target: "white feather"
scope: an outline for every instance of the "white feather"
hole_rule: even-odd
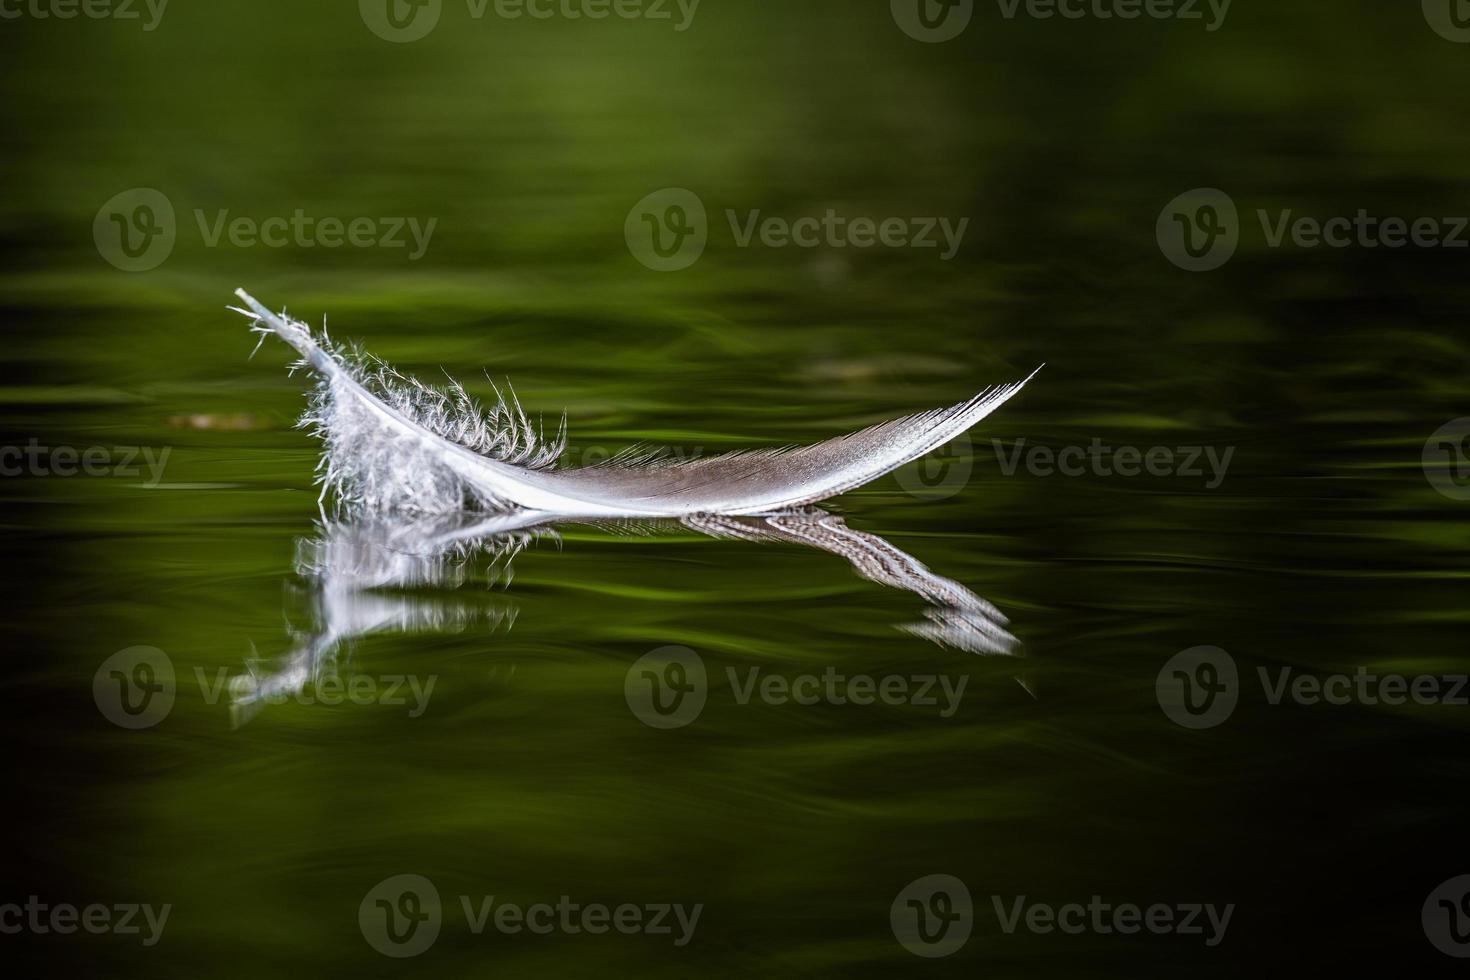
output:
[[[987,389],[966,402],[886,422],[813,445],[737,452],[699,459],[622,459],[588,467],[561,469],[551,467],[565,446],[565,418],[556,439],[544,440],[511,392],[486,413],[457,383],[440,390],[403,376],[378,360],[315,338],[303,323],[271,312],[243,290],[236,290],[257,330],[278,335],[301,355],[301,364],[318,374],[318,386],[302,424],[312,425],[325,442],[320,474],[324,497],[332,491],[345,512],[451,513],[468,507],[495,510],[518,508],[573,518],[622,517],[678,517],[695,514],[761,515],[810,504],[852,490],[921,457],[966,431],[1018,392],[1028,379]]]

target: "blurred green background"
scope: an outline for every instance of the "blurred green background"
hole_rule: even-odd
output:
[[[1463,673],[1468,502],[1435,491],[1422,462],[1430,434],[1466,412],[1465,250],[1270,247],[1253,215],[1466,215],[1470,49],[1432,31],[1419,4],[1234,3],[1225,21],[1038,19],[980,2],[965,32],[941,44],[915,40],[883,0],[702,1],[685,31],[672,19],[507,19],[446,0],[432,32],[406,44],[375,35],[358,4],[172,0],[158,21],[23,16],[0,20],[4,446],[167,448],[163,478],[24,476],[1,479],[11,599],[6,688],[15,821],[2,900],[172,903],[157,947],[123,936],[0,936],[24,968],[73,960],[115,976],[640,975],[1236,976],[1244,965],[1326,970],[1382,958],[1422,976],[1454,964],[1425,941],[1419,905],[1463,863],[1464,707],[1270,706],[1252,680],[1228,723],[1206,732],[1175,727],[1155,702],[1155,675],[1182,648],[1213,643],[1254,671]],[[800,547],[573,528],[522,555],[504,592],[473,562],[464,588],[416,598],[514,610],[514,626],[363,637],[344,672],[438,678],[422,717],[380,705],[275,705],[238,729],[190,680],[285,654],[311,619],[310,586],[292,572],[298,541],[316,533],[315,443],[292,425],[306,384],[224,308],[238,285],[427,379],[511,377],[531,411],[568,412],[574,462],[647,440],[687,453],[810,440],[967,396],[1048,363],[1033,385],[943,457],[942,493],[914,494],[917,469],[839,499],[844,517],[995,602],[1024,646],[1025,664],[946,650],[895,629],[923,610],[917,597],[864,582],[833,557]],[[965,704],[947,721],[920,707],[737,705],[725,690],[689,728],[656,732],[631,716],[622,691],[629,665],[667,643],[694,648],[712,669],[967,676]],[[1236,903],[1226,942],[1208,949],[1198,937],[1004,934],[989,896],[1085,902],[1096,893],[1111,901]],[[704,903],[696,937],[472,935],[455,898]],[[724,215],[819,216],[968,218],[961,249],[739,247]],[[1234,447],[1227,478],[1007,475],[1000,463],[1021,438],[1030,446]],[[427,249],[211,244],[196,218],[293,216],[435,221]],[[447,905],[439,942],[416,960],[380,957],[359,931],[358,905],[378,881],[407,872],[433,879]],[[889,906],[905,884],[936,872],[961,877],[976,898],[975,933],[952,957],[917,959],[889,931]],[[173,712],[144,732],[111,725],[91,696],[99,663],[138,644],[165,650],[182,680]],[[1239,250],[1214,272],[1176,269],[1154,236],[1161,208],[1196,187],[1223,189],[1240,209]],[[708,211],[708,248],[688,269],[659,273],[639,262],[624,229],[637,202],[667,187],[692,190]],[[172,251],[145,272],[117,269],[106,204],[133,188],[156,189],[176,212]]]

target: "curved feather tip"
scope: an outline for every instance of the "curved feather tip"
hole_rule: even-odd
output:
[[[966,431],[1014,396],[1041,368],[1020,381],[994,386],[961,403],[892,420],[812,445],[744,451],[690,460],[660,459],[625,460],[578,468],[553,468],[566,446],[565,416],[557,434],[549,439],[529,418],[512,391],[496,392],[497,402],[486,409],[457,383],[437,388],[405,376],[360,350],[336,345],[285,314],[274,314],[242,289],[235,292],[246,308],[229,307],[251,319],[253,330],[285,340],[318,379],[302,422],[324,440],[319,473],[323,499],[332,494],[342,512],[450,513],[468,508],[497,511],[522,509],[566,517],[677,517],[700,514],[743,516],[768,514],[817,502],[857,488],[923,456]]]

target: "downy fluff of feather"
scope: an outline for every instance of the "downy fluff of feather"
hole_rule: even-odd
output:
[[[372,357],[315,339],[303,323],[273,313],[239,289],[248,310],[233,308],[254,320],[256,331],[275,334],[299,351],[301,362],[320,377],[303,424],[313,427],[325,444],[319,475],[323,497],[333,493],[342,512],[448,513],[466,508],[503,510],[514,507],[571,517],[676,517],[693,514],[758,515],[811,504],[856,488],[921,457],[964,432],[1020,390],[1029,379],[988,389],[964,403],[885,422],[814,445],[737,452],[693,460],[628,456],[590,467],[557,470],[552,466],[566,445],[565,417],[555,439],[545,440],[512,394],[502,397],[488,414],[456,383],[438,389],[404,376]]]
[[[334,344],[325,334],[317,340],[302,322],[269,313],[242,291],[241,297],[252,309],[231,308],[255,320],[256,332],[279,335],[302,355],[291,370],[307,366],[317,378],[299,425],[321,438],[324,446],[317,473],[323,500],[332,496],[340,514],[368,513],[445,514],[467,509],[503,510],[514,504],[444,463],[445,445],[530,471],[552,466],[566,449],[565,415],[555,438],[547,439],[540,427],[532,423],[512,389],[502,391],[491,382],[498,398],[488,411],[455,380],[437,388],[405,375],[356,346]]]
[[[566,447],[565,417],[555,437],[548,440],[528,418],[513,390],[496,388],[497,401],[486,411],[456,380],[443,387],[429,386],[354,348],[350,357],[334,354],[346,374],[320,377],[300,424],[311,428],[325,443],[318,474],[325,493],[329,493],[348,511],[423,513],[447,513],[467,508],[502,509],[514,503],[481,482],[465,479],[458,470],[440,465],[441,451],[420,439],[405,436],[362,397],[362,393],[384,404],[414,426],[483,457],[534,471],[554,464]]]

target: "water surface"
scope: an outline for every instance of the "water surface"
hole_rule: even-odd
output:
[[[1231,975],[1259,961],[1321,969],[1380,955],[1442,968],[1418,921],[1428,891],[1461,871],[1463,707],[1269,704],[1256,672],[1463,673],[1465,502],[1435,491],[1421,463],[1426,439],[1466,410],[1463,252],[1273,249],[1249,226],[1228,266],[1196,275],[1168,264],[1153,237],[1159,209],[1184,189],[1222,186],[1242,208],[1448,215],[1464,209],[1463,50],[1434,36],[1415,11],[1244,6],[1215,34],[1182,24],[1005,20],[987,8],[963,39],[927,46],[903,36],[882,4],[705,4],[689,32],[638,22],[472,22],[453,4],[432,37],[396,46],[371,35],[349,5],[244,4],[172,9],[154,33],[89,20],[6,23],[6,199],[0,208],[6,445],[167,449],[162,473],[5,478],[11,745],[21,809],[5,896],[173,905],[158,946],[121,936],[25,936],[25,956],[104,964],[111,975],[374,975],[414,968],[450,975],[1161,975]],[[816,440],[1048,368],[969,439],[923,464],[830,502],[843,527],[948,579],[1002,616],[1011,654],[965,647],[926,595],[857,575],[850,559],[791,537],[752,541],[677,526],[561,527],[488,542],[362,596],[325,593],[313,441],[294,427],[306,382],[223,308],[239,284],[424,378],[513,379],[528,409],[569,417],[572,462],[594,462],[643,441],[687,454]],[[819,216],[830,208],[852,215],[969,217],[961,250],[738,247],[724,212]],[[1233,903],[1224,943],[1191,936],[1005,933],[991,903],[1023,895],[1041,902]],[[695,936],[474,934],[459,903],[701,903]],[[428,250],[210,246],[195,217],[292,215],[437,218]],[[752,669],[762,676],[944,677],[964,694],[947,718],[942,705],[739,703]],[[710,210],[710,245],[690,269],[658,274],[635,261],[622,232],[633,203],[663,187],[691,188]],[[130,187],[159,188],[178,210],[178,241],[166,263],[129,275],[101,260],[90,227],[104,201]],[[965,948],[944,960],[918,960],[894,938],[889,908],[910,881],[956,875],[974,894],[975,928]],[[1174,724],[1157,703],[1155,681],[1171,656],[1201,644],[1229,651],[1244,680],[1230,720],[1198,732]],[[405,873],[431,879],[445,904],[439,939],[416,960],[385,959],[366,941],[358,909],[380,881]],[[141,731],[114,725],[93,696],[100,664],[139,645],[165,652],[178,683],[168,716]],[[674,645],[697,653],[709,679],[705,708],[683,728],[645,725],[626,697],[642,657]],[[1223,475],[1059,474],[1023,460],[1093,445],[1232,455]],[[301,693],[243,711],[230,701],[316,644]],[[333,705],[330,676],[375,694]]]

